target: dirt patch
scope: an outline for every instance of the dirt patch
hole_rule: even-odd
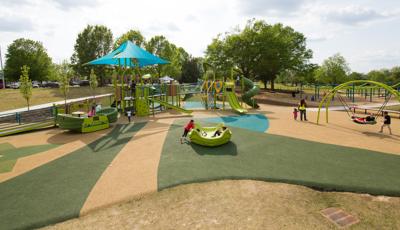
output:
[[[284,184],[253,181],[217,181],[207,183],[186,185],[180,186],[122,204],[112,206],[92,213],[86,216],[48,227],[47,229],[337,229],[334,225],[320,215],[320,211],[328,207],[338,207],[360,219],[360,223],[354,225],[351,229],[400,229],[400,198],[391,198],[386,202],[378,201],[368,195],[344,193],[327,193],[315,191],[304,187]]]

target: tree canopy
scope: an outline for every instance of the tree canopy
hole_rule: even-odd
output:
[[[290,27],[279,24],[271,25],[262,20],[250,20],[243,30],[237,29],[229,33],[224,38],[220,35],[207,47],[206,56],[206,61],[215,67],[217,74],[228,74],[231,67],[235,68],[238,73],[248,78],[257,79],[263,81],[265,85],[267,81],[271,81],[271,88],[274,88],[274,81],[277,76],[284,71],[289,70],[293,70],[300,71],[306,68],[309,60],[312,56],[312,51],[306,48],[306,39],[304,35],[294,30]]]
[[[27,39],[22,38],[15,40],[9,45],[7,50],[5,66],[4,73],[6,78],[11,81],[15,81],[19,79],[21,71],[21,68],[25,65],[29,67],[30,78],[33,80],[37,80],[40,81],[45,80],[49,77],[52,63],[51,59],[48,55],[46,50],[40,42]]]
[[[202,67],[202,59],[200,58],[195,58],[191,57],[183,63],[182,68],[182,74],[181,81],[187,83],[194,83],[198,81],[202,76],[204,71]]]
[[[146,50],[166,60],[170,61],[170,64],[164,65],[159,65],[149,68],[150,72],[154,72],[158,76],[156,77],[161,77],[167,75],[179,80],[182,74],[182,66],[185,61],[189,59],[189,54],[182,48],[177,46],[170,42],[163,36],[155,36],[147,42],[145,46]]]
[[[145,39],[141,32],[137,30],[129,30],[129,31],[125,33],[116,40],[114,44],[114,49],[118,48],[118,46],[119,46],[126,41],[131,41],[135,44],[140,47],[144,47],[145,43]]]
[[[104,84],[103,80],[106,75],[106,66],[89,66],[83,65],[88,62],[103,56],[111,51],[113,44],[113,36],[111,30],[105,26],[99,25],[91,26],[93,25],[88,25],[82,32],[78,34],[74,48],[74,53],[71,58],[71,62],[76,73],[81,76],[88,77],[92,68],[101,79],[100,84]]]
[[[333,85],[334,84],[340,84],[345,82],[351,80],[348,76],[350,72],[350,68],[348,64],[343,56],[339,54],[335,54],[327,59],[322,63],[321,67],[316,70],[315,76],[317,81],[321,83],[329,84]]]

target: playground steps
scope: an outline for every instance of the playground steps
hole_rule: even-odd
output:
[[[55,125],[54,119],[48,119],[50,120],[46,120],[38,122],[21,124],[17,124],[9,125],[5,127],[1,126],[0,129],[0,137],[14,134],[19,133],[30,131],[37,129],[43,128],[50,127]]]

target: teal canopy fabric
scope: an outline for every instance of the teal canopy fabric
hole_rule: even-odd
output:
[[[113,51],[102,57],[92,61],[85,64],[90,65],[118,65],[122,66],[135,67],[136,63],[141,67],[158,64],[168,64],[169,62],[154,55],[139,47],[130,41],[126,41]]]

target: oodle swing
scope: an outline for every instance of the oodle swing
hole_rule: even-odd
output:
[[[391,95],[386,99],[377,112],[373,115],[369,115],[365,117],[363,117],[357,116],[351,108],[342,97],[338,93],[338,97],[344,108],[346,112],[353,122],[357,124],[368,125],[375,125],[377,122],[377,118],[381,113],[386,106],[387,104],[390,100],[392,95]]]

